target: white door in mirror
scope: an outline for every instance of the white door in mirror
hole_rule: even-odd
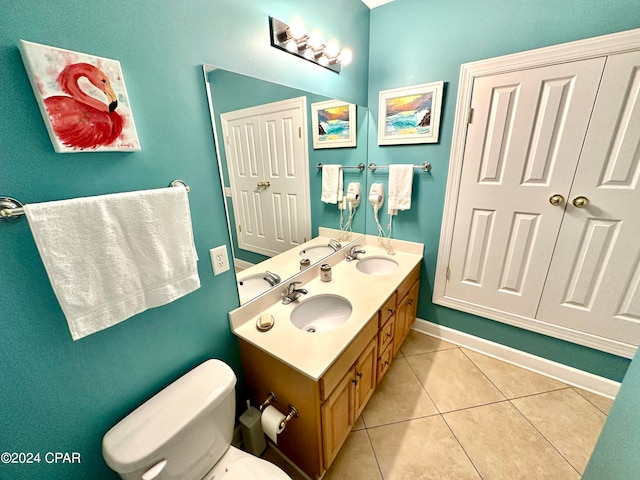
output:
[[[229,270],[229,260],[226,245],[222,245],[215,248],[210,249],[210,254],[214,275],[217,275],[224,272]]]

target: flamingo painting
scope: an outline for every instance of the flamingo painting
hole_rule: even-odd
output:
[[[21,40],[20,48],[31,83],[56,152],[107,151],[128,151],[140,149],[119,63],[116,61],[33,43]]]
[[[116,140],[122,131],[123,121],[119,114],[115,111],[118,105],[117,98],[106,75],[99,68],[87,63],[75,63],[64,67],[57,80],[60,88],[70,96],[60,95],[49,96],[44,101],[51,120],[53,130],[63,144],[68,146],[82,149],[95,148],[102,145],[110,145]],[[102,102],[84,92],[77,82],[83,77],[105,95],[107,102]]]

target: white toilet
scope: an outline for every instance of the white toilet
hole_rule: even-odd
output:
[[[208,360],[181,377],[135,410],[108,431],[103,438],[103,456],[107,464],[124,479],[161,480],[230,480],[243,479],[278,480],[291,479],[283,471],[274,465],[231,446],[235,415],[235,391],[236,377],[229,366],[218,360]]]

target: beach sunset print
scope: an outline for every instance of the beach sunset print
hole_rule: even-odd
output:
[[[350,110],[348,104],[318,110],[318,137],[320,141],[332,141],[346,139],[350,138]]]
[[[429,92],[423,94],[409,95],[385,99],[385,136],[391,136],[418,135],[429,134],[431,130],[431,116],[433,97],[433,92]]]

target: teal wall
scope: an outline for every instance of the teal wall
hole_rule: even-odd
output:
[[[639,478],[640,469],[640,457],[638,453],[638,445],[640,445],[640,417],[638,413],[638,409],[640,394],[640,360],[637,355],[628,370],[623,383],[608,416],[593,453],[583,475],[583,480],[600,480],[607,479],[618,480]]]
[[[637,0],[541,0],[534,2],[495,0],[458,0],[451,2],[428,0],[396,0],[371,11],[371,26],[369,86],[369,106],[371,113],[369,160],[379,164],[432,162],[432,174],[415,174],[412,208],[409,212],[400,212],[394,221],[392,237],[425,243],[425,254],[418,312],[419,317],[445,326],[619,381],[627,370],[628,360],[436,305],[431,302],[447,177],[460,66],[464,63],[624,30],[640,27],[640,18]],[[445,95],[441,121],[440,140],[438,144],[378,147],[377,142],[378,91],[440,80],[445,81]],[[370,207],[366,222],[368,234],[377,234]],[[375,174],[375,181],[386,183],[387,174]],[[388,222],[385,211],[381,223],[385,228]]]
[[[192,187],[189,194],[202,288],[172,303],[144,312],[116,326],[73,342],[44,270],[25,219],[10,224],[0,223],[2,300],[0,304],[0,452],[80,452],[81,464],[71,464],[0,465],[0,479],[90,479],[117,478],[102,461],[101,436],[132,409],[204,359],[214,357],[227,361],[240,377],[240,396],[243,389],[238,347],[228,325],[227,312],[238,306],[234,274],[212,275],[208,249],[229,243],[201,65],[208,63],[362,104],[366,103],[369,29],[369,11],[360,1],[324,0],[325,9],[318,9],[316,3],[293,0],[208,0],[136,2],[117,0],[104,4],[71,0],[4,0],[0,4],[0,87],[3,99],[0,114],[0,196],[10,196],[29,203],[166,186],[172,179],[181,178]],[[54,154],[18,51],[19,38],[120,60],[142,148],[141,152]],[[268,15],[288,20],[295,14],[354,49],[354,63],[340,75],[316,67],[268,46]]]

